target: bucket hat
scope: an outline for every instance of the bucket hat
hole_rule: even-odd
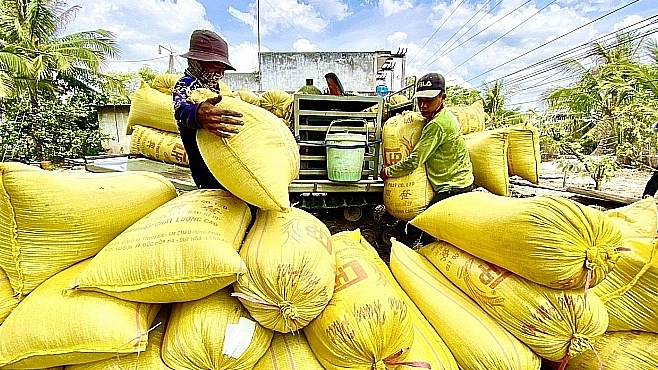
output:
[[[188,59],[193,59],[201,61],[212,62],[220,62],[225,65],[226,65],[227,69],[234,70],[228,59],[228,47],[226,41],[214,32],[209,30],[194,30],[190,38],[190,42],[189,51],[181,56]]]

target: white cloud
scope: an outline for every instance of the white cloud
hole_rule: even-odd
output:
[[[293,43],[293,48],[295,51],[302,52],[316,52],[321,51],[316,45],[312,44],[309,40],[305,39],[299,39]]]
[[[390,46],[396,47],[407,39],[408,37],[407,33],[403,31],[398,31],[386,37],[386,39]]]
[[[383,13],[386,18],[392,15],[396,14],[405,10],[413,8],[414,6],[411,0],[379,0],[379,8]]]
[[[236,68],[237,72],[252,72],[258,70],[258,45],[250,42],[245,42],[229,48],[229,59],[232,65]],[[266,52],[270,51],[269,49],[261,45],[261,51]]]
[[[195,0],[162,1],[156,0],[106,0],[82,1],[78,0],[69,4],[70,6],[81,5],[80,9],[75,20],[71,22],[65,32],[70,33],[86,30],[104,29],[112,31],[116,37],[117,45],[121,52],[120,59],[133,60],[137,62],[114,62],[108,63],[108,70],[136,70],[147,64],[159,70],[167,70],[167,56],[163,55],[157,61],[139,61],[158,57],[158,45],[163,45],[178,55],[187,51],[189,43],[189,36],[194,29],[209,29],[219,32],[206,18],[206,11],[202,4]]]
[[[630,26],[643,20],[645,19],[641,16],[637,15],[629,15],[620,22],[617,23],[613,25],[614,32],[615,31],[617,31],[623,28]]]
[[[275,7],[268,2],[260,5],[260,29],[261,35],[265,35],[274,34],[282,32],[290,32],[291,28],[298,33],[305,31],[317,32],[321,31],[327,27],[332,19],[341,19],[347,16],[347,9],[340,9],[341,2],[337,0],[332,0],[325,4],[321,2],[322,6],[316,8],[314,5],[303,3],[298,0],[278,0]],[[242,11],[233,7],[229,7],[229,12],[232,16],[241,21],[249,26],[255,31],[256,25],[256,8],[255,3],[250,3],[246,11]],[[321,13],[319,9],[328,9],[326,13]]]
[[[343,20],[349,16],[353,14],[348,5],[346,1],[342,0],[307,0],[307,2],[315,7],[319,12],[329,19],[339,21]]]

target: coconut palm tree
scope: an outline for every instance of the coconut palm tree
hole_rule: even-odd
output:
[[[0,81],[3,77],[12,79],[11,83],[1,82],[0,89],[5,95],[10,91],[15,94],[26,94],[34,107],[38,104],[37,96],[57,93],[57,78],[71,79],[88,86],[101,77],[100,68],[105,61],[117,55],[118,51],[115,45],[114,35],[110,32],[102,29],[73,33],[67,35],[63,34],[68,24],[75,16],[80,6],[68,7],[64,0],[0,0]]]
[[[497,80],[490,84],[485,84],[482,94],[482,98],[484,102],[484,110],[489,117],[489,121],[488,125],[492,127],[502,127],[507,126],[525,121],[524,114],[516,110],[507,109],[506,106],[508,98],[514,91],[506,86],[503,80]]]
[[[653,108],[646,104],[645,93],[638,81],[641,64],[639,60],[645,40],[630,33],[618,34],[612,44],[593,43],[589,49],[594,61],[594,67],[589,67],[577,60],[564,60],[559,64],[564,72],[578,78],[573,85],[549,90],[543,97],[551,116],[562,117],[564,123],[570,125],[575,137],[579,137],[580,133],[597,141],[597,145],[594,154],[611,154],[623,140],[625,130],[634,128],[638,122],[642,122],[652,115]]]

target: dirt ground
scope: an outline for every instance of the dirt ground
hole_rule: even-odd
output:
[[[615,172],[611,180],[603,183],[601,191],[631,198],[640,198],[646,184],[653,172],[634,169],[623,168]],[[558,167],[557,162],[542,162],[539,179],[539,186],[549,188],[554,190],[524,186],[514,186],[514,190],[523,195],[544,195],[567,196],[569,194],[564,192],[563,182],[564,174]],[[567,175],[566,183],[566,187],[576,187],[594,190],[594,180],[588,177],[582,177],[578,174],[572,174]],[[516,177],[512,177],[513,180],[521,180]]]

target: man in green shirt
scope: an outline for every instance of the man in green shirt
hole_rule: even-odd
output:
[[[415,96],[420,112],[426,121],[418,141],[410,155],[396,164],[381,169],[380,177],[384,180],[390,177],[401,177],[409,174],[420,166],[425,166],[428,178],[433,188],[435,195],[430,205],[454,195],[473,190],[474,175],[468,151],[457,121],[453,114],[443,109],[446,95],[445,90],[445,80],[442,75],[435,73],[429,73],[419,79],[417,83]]]

